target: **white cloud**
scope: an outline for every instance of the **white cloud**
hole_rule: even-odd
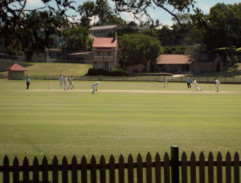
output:
[[[38,6],[36,7],[43,6],[44,5],[41,0],[28,0],[27,2],[27,6]]]

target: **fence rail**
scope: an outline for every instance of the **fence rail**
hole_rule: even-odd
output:
[[[207,160],[206,160],[203,152],[200,153],[199,160],[196,160],[196,156],[194,152],[191,153],[190,160],[187,160],[187,156],[185,152],[182,153],[180,161],[179,158],[179,148],[172,145],[170,157],[166,152],[163,161],[157,152],[153,162],[150,152],[146,155],[145,162],[139,153],[135,162],[131,153],[128,157],[127,162],[124,161],[124,157],[120,155],[117,163],[113,155],[109,157],[109,161],[107,164],[105,157],[101,155],[100,163],[96,163],[96,159],[93,155],[89,163],[84,155],[79,163],[74,155],[70,164],[65,156],[64,156],[60,165],[56,155],[53,159],[50,164],[45,156],[42,160],[42,164],[40,164],[38,158],[35,157],[31,166],[27,157],[24,158],[22,166],[19,162],[18,158],[14,158],[12,166],[9,162],[9,158],[5,156],[2,167],[0,165],[0,173],[2,173],[3,183],[18,182],[30,183],[31,182],[36,183],[41,182],[46,183],[50,182],[57,183],[59,182],[66,183],[70,182],[75,183],[79,182],[84,183],[90,182],[95,183],[99,182],[104,183],[108,182],[113,183],[117,182],[122,183],[126,182],[131,183],[137,182],[138,183],[163,183],[180,183],[178,182],[187,183],[197,183],[195,182],[203,183],[207,182],[212,183],[240,183],[240,170],[241,162],[239,158],[239,154],[236,152],[232,161],[231,155],[228,151],[224,161],[220,152],[217,154],[217,158],[215,161],[212,152],[209,153]],[[181,174],[179,177],[179,171]]]

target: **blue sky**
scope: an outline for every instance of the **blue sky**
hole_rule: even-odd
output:
[[[218,3],[232,4],[241,2],[240,0],[196,0],[196,7],[197,7],[202,10],[205,14],[208,14],[211,7]],[[158,7],[154,9],[153,8],[149,9],[149,12],[151,16],[154,20],[156,20],[158,19],[161,24],[166,25],[173,25],[172,18],[170,15],[159,8]],[[34,8],[43,6],[41,2],[41,0],[28,0],[27,3],[27,8]],[[134,20],[132,15],[131,15],[127,13],[121,13],[121,16],[124,20],[129,21]],[[76,7],[77,7],[85,1],[87,0],[76,0]],[[70,12],[70,14],[73,14],[73,12]],[[79,15],[77,14],[76,14],[77,16]]]

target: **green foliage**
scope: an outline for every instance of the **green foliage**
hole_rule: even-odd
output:
[[[162,50],[161,51],[161,46],[160,41],[147,35],[141,34],[126,34],[120,37],[119,38],[120,56],[120,60],[123,66],[124,65],[133,65],[141,63],[145,64],[148,61],[152,61],[156,59],[158,57]]]
[[[96,69],[92,68],[91,70],[90,68],[87,74],[87,75],[92,76],[126,76],[128,75],[127,71],[124,70],[120,68],[116,68],[110,71],[103,69]]]
[[[183,46],[166,46],[162,47],[164,48],[164,54],[184,54],[185,53],[185,49],[187,49]]]
[[[90,51],[92,48],[92,42],[93,42],[91,38],[89,38],[89,33],[87,28],[83,27],[76,26],[78,27],[69,28],[71,29],[66,29],[63,34],[64,38],[64,42],[62,46],[63,51],[64,50],[71,51]]]

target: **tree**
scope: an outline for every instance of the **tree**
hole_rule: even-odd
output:
[[[42,0],[45,6],[34,9],[26,9],[27,0],[4,0],[0,2],[0,27],[1,25],[0,34],[4,35],[5,43],[5,52],[11,55],[18,54],[19,52],[23,52],[26,54],[27,60],[31,60],[31,55],[33,51],[35,51],[41,47],[41,49],[48,46],[50,34],[55,33],[56,29],[61,26],[66,22],[62,19],[68,20],[66,19],[67,15],[65,13],[68,8],[75,9],[72,5],[73,1],[67,0]],[[57,8],[50,5],[50,2],[55,3]]]
[[[62,49],[66,51],[90,51],[92,48],[92,42],[93,42],[91,38],[89,38],[89,34],[88,29],[84,27],[78,27],[80,26],[76,27],[65,30],[63,35],[64,37],[64,42],[62,46]]]
[[[209,50],[214,50],[215,48],[226,47],[227,49],[228,54],[234,64],[235,60],[234,58],[235,56],[235,49],[233,48],[241,46],[241,24],[240,26],[241,18],[241,13],[240,15],[241,7],[241,3],[232,5],[228,5],[221,3],[219,3],[215,5],[215,6],[211,8],[210,13],[208,17],[208,22],[206,30],[204,37],[204,42],[206,43]]]
[[[147,35],[141,34],[125,34],[119,38],[120,54],[120,61],[123,66],[133,65],[142,63],[143,64],[147,64],[148,61],[154,61],[158,57],[161,52],[161,46],[160,42],[156,39]]]
[[[87,22],[86,19],[90,19],[89,20],[94,17],[97,19],[96,17],[98,17],[98,21],[93,24],[98,25],[105,25],[118,24],[123,23],[123,20],[119,17],[118,13],[114,12],[109,4],[107,0],[96,0],[96,3],[88,1],[83,3],[83,4],[78,7],[78,11],[82,17],[81,19],[81,23],[83,26],[83,22]],[[89,28],[89,25],[88,26]]]
[[[121,0],[123,1],[117,0],[111,0],[115,3],[115,7],[116,11],[123,12],[130,12],[134,14],[135,18],[139,19],[138,18],[138,14],[139,15],[142,13],[146,15],[151,21],[152,19],[149,13],[148,12],[148,8],[154,8],[154,5],[161,9],[161,10],[165,11],[175,18],[178,24],[182,27],[182,24],[179,19],[176,13],[174,12],[185,12],[186,10],[189,12],[191,7],[194,8],[194,6],[195,0],[171,0],[173,1],[167,0]]]

